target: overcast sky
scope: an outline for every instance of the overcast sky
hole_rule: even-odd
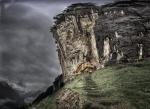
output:
[[[0,81],[6,81],[12,84],[13,87],[19,90],[26,91],[36,91],[49,86],[57,75],[61,73],[61,69],[60,68],[55,45],[52,35],[49,31],[53,23],[53,17],[58,14],[62,12],[66,8],[73,3],[89,2],[96,3],[99,5],[106,4],[112,0],[53,0],[45,1],[43,0],[39,1],[33,0],[32,1],[27,0],[27,2],[13,2],[7,5],[5,15],[6,13],[5,19],[6,21],[3,26],[0,24],[0,52],[1,60],[0,58],[1,63],[0,68]]]

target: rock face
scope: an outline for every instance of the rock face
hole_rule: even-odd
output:
[[[61,93],[59,97],[58,95],[57,102],[57,109],[82,109],[82,100],[80,98],[78,93],[71,91],[73,90],[67,89],[62,92]]]
[[[100,59],[105,62],[114,61],[125,61],[127,62],[141,59],[142,58],[149,56],[150,54],[149,49],[150,51],[149,43],[150,45],[149,36],[149,29],[148,31],[149,21],[148,22],[149,17],[148,14],[150,10],[150,4],[145,2],[119,2],[105,6],[101,7],[102,13],[97,21],[95,28],[95,32],[97,39],[97,46],[99,51]]]
[[[92,70],[104,67],[107,63],[126,62],[130,62],[139,60],[145,57],[150,56],[150,29],[149,31],[150,26],[149,22],[150,4],[148,1],[131,1],[120,1],[106,5],[98,7],[93,4],[89,3],[84,3],[74,4],[68,7],[63,13],[58,15],[55,17],[56,21],[52,29],[53,35],[56,40],[56,45],[57,45],[60,62],[64,75],[65,79],[67,80],[75,76],[72,76],[78,74],[87,71]]]
[[[73,77],[73,75],[84,69],[86,69],[86,66],[90,66],[92,67],[90,68],[95,68],[91,66],[95,66],[99,63],[99,58],[96,45],[96,41],[93,27],[94,29],[96,19],[98,19],[98,12],[97,7],[96,7],[92,4],[75,4],[71,6],[66,10],[65,9],[64,13],[57,16],[56,17],[56,24],[53,29],[54,37],[56,38],[56,42],[60,59],[60,64],[61,62],[62,68],[64,73],[67,78]],[[80,69],[79,71],[77,70]]]

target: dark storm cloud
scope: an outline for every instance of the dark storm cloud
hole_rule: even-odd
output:
[[[101,2],[105,3],[103,2],[109,2],[113,0],[16,0],[17,1],[21,1],[19,2],[25,1],[29,1],[40,2],[44,2],[57,3],[67,3],[78,2],[82,3],[80,2],[93,2],[97,3]],[[14,0],[14,1],[15,1],[15,0]]]
[[[82,3],[83,1],[83,3],[87,2],[98,3],[103,3],[101,4],[113,1],[111,0],[55,0],[57,1],[53,0],[49,0],[49,2],[56,3]]]
[[[49,31],[52,25],[54,16],[62,12],[66,8],[73,3],[85,2],[89,2],[96,3],[99,5],[101,5],[112,1],[110,0],[73,0],[17,0],[19,2],[12,2],[6,6],[5,18],[3,24],[0,24],[0,77],[0,81],[5,81],[14,88],[18,90],[22,93],[26,95],[26,100],[30,100],[30,96],[32,95],[28,92],[34,93],[40,90],[42,91],[50,85],[54,79],[61,71],[58,60],[56,49],[52,35]]]
[[[0,62],[1,60],[0,67],[0,81],[6,81],[14,88],[21,91],[28,92],[35,92],[39,90],[43,90],[43,88],[46,88],[52,84],[52,82],[57,75],[61,72],[59,64],[55,46],[54,41],[49,31],[50,27],[52,24],[50,16],[47,13],[47,9],[42,9],[42,7],[39,7],[40,5],[35,6],[35,4],[23,3],[14,3],[16,4],[9,5],[6,10],[5,14],[5,18],[4,22],[0,26],[0,55],[1,57]]]
[[[67,2],[75,2],[73,1],[79,2],[83,2],[81,1],[86,2],[99,2],[103,1],[101,2],[110,1],[112,0],[6,0],[4,1],[11,2],[25,2],[29,1],[42,2],[52,2],[50,3],[54,2],[52,3],[60,2],[64,2],[62,3]]]

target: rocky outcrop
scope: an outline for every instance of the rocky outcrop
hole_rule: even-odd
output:
[[[143,1],[137,0],[133,1],[127,0],[129,1],[120,1],[106,5],[98,7],[93,4],[89,3],[84,3],[74,4],[68,7],[63,13],[56,16],[55,19],[56,19],[55,24],[52,29],[53,35],[56,40],[56,44],[58,49],[58,53],[64,76],[66,81],[70,79],[74,77],[74,75],[84,72],[88,69],[92,70],[97,69],[104,67],[107,63],[126,62],[130,62],[139,60],[145,57],[150,56],[150,30],[149,19],[150,3],[147,1]]]
[[[91,63],[91,68],[99,65],[99,59],[96,45],[96,41],[93,27],[94,29],[96,19],[98,19],[98,10],[96,6],[88,3],[89,4],[75,4],[69,7],[67,7],[69,8],[63,12],[65,13],[56,16],[55,19],[57,19],[56,22],[55,26],[52,29],[54,36],[55,40],[56,38],[56,43],[58,48],[58,52],[60,60],[64,74],[67,79],[72,78],[75,73],[80,73],[76,70],[81,68],[78,67],[82,66],[81,70],[86,69],[87,64],[90,63]]]
[[[69,89],[64,89],[66,90],[63,90],[59,96],[57,98],[57,104],[56,102],[57,106],[57,109],[82,109],[82,107],[83,103],[82,105],[83,102],[80,97],[78,93],[77,92],[73,92],[73,91]]]
[[[129,2],[131,1],[125,2],[126,1],[122,2],[119,2],[105,6],[104,5],[101,9],[102,12],[98,19],[94,30],[97,37],[97,46],[99,51],[100,59],[105,62],[114,61],[124,61],[128,62],[137,60],[141,59],[150,55],[149,49],[150,51],[149,43],[150,45],[149,36],[149,32],[148,28],[150,27],[148,18],[149,19],[148,15],[150,8],[150,4],[146,2]]]

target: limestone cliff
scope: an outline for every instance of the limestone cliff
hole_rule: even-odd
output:
[[[135,1],[127,1],[121,1],[102,6],[96,6],[90,3],[84,3],[74,4],[70,6],[60,14],[55,17],[55,24],[52,29],[53,35],[56,40],[56,44],[58,49],[58,54],[60,59],[60,63],[66,80],[67,80],[75,76],[72,75],[80,74],[82,72],[89,71],[97,69],[104,67],[107,63],[126,62],[130,62],[139,60],[150,55],[150,3],[147,1],[139,1],[141,0]]]

